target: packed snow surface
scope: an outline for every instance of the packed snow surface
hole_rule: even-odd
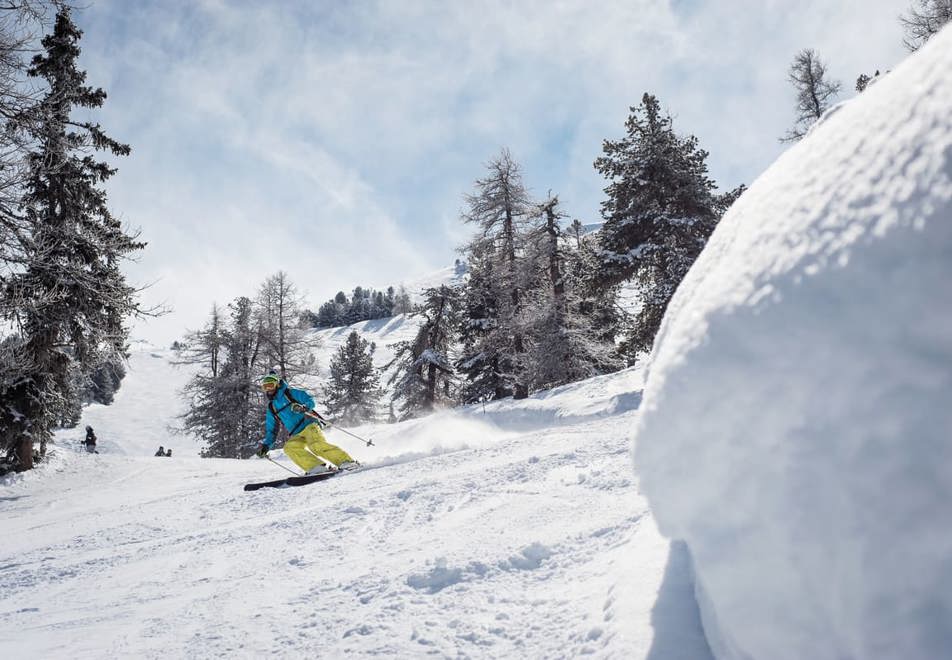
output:
[[[529,399],[460,409],[405,423],[350,429],[375,442],[371,448],[333,429],[328,436],[364,463],[365,469],[304,487],[243,492],[246,482],[283,478],[293,466],[278,450],[270,454],[281,466],[262,460],[198,459],[196,443],[162,434],[182,406],[174,395],[190,374],[171,365],[171,351],[139,346],[114,405],[88,407],[82,424],[93,423],[100,438],[100,455],[79,452],[82,428],[59,433],[51,459],[32,472],[0,478],[0,658],[340,657],[346,655],[571,658],[591,653],[610,658],[710,658],[693,595],[693,582],[685,547],[662,540],[631,473],[629,434],[638,413],[643,372],[634,369],[537,394]],[[356,328],[379,344],[407,329],[400,318]],[[158,443],[175,450],[171,458],[152,457]]]
[[[636,457],[644,489],[664,535],[686,541],[694,565],[705,631],[717,658],[783,658],[940,658],[952,655],[952,30],[947,29],[855,100],[843,104],[756,181],[727,215],[673,299],[656,345],[636,434]]]

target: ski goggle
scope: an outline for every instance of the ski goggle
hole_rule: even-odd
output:
[[[269,392],[273,391],[277,389],[279,385],[279,381],[277,378],[268,376],[262,379],[260,386],[263,391]]]

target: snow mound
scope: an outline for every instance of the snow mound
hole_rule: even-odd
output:
[[[840,108],[775,163],[731,209],[673,299],[659,336],[649,371],[635,440],[642,485],[664,535],[686,541],[696,572],[696,589],[708,640],[718,658],[947,658],[952,643],[952,285],[952,31],[948,28],[873,87]]]

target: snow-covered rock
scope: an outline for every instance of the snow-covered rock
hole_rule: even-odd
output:
[[[840,108],[774,164],[731,209],[672,301],[653,354],[635,441],[642,483],[663,534],[687,542],[696,573],[698,598],[708,639],[718,658],[940,658],[952,654],[952,30],[947,29],[872,88]]]

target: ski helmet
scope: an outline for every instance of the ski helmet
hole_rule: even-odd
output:
[[[277,375],[273,374],[269,374],[260,378],[260,385],[263,389],[267,386],[272,385],[276,387],[280,385],[280,379]]]

